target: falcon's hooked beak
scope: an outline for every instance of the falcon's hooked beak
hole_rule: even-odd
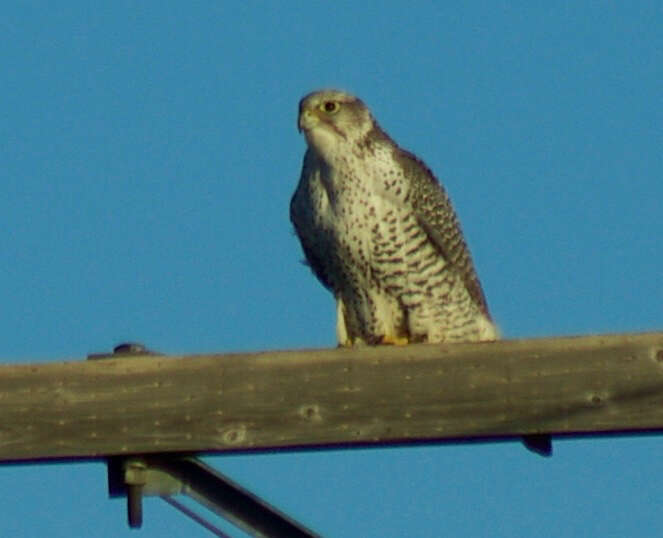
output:
[[[300,133],[303,131],[307,131],[311,129],[317,125],[321,121],[317,114],[309,108],[300,107],[300,110],[298,120],[298,129]]]

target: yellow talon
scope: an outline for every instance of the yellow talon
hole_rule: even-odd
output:
[[[395,345],[400,346],[409,344],[409,339],[405,336],[385,335],[381,338],[380,345]]]

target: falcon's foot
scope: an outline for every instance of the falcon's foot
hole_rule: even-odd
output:
[[[405,336],[389,335],[385,335],[380,338],[378,343],[381,345],[405,345],[409,344],[409,339]]]

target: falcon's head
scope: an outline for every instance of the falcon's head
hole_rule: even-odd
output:
[[[341,146],[365,146],[367,136],[380,131],[368,108],[361,100],[354,96],[339,90],[322,90],[308,94],[300,101],[298,123],[299,130],[304,132],[309,147],[315,150],[322,156],[329,156]]]

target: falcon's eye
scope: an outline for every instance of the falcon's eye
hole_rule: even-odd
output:
[[[335,101],[326,101],[321,105],[321,109],[327,113],[332,114],[338,111],[340,107],[339,103]]]

